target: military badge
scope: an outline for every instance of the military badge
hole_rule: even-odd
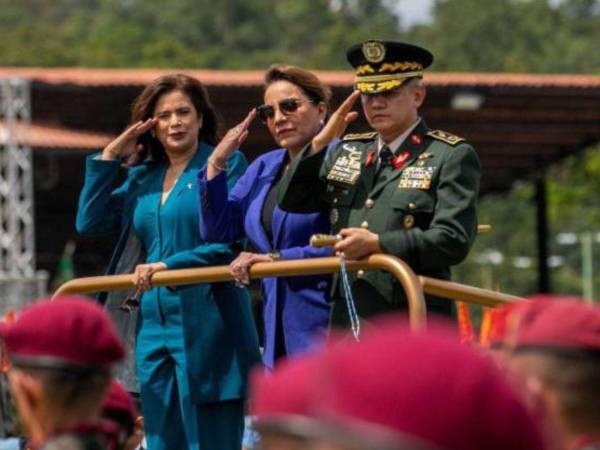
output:
[[[409,158],[410,156],[410,152],[406,150],[402,152],[392,160],[392,165],[394,169],[397,169],[402,168]]]
[[[431,186],[432,177],[436,167],[408,167],[402,173],[398,187],[401,188],[424,189],[429,189]]]
[[[418,166],[421,167],[425,165],[426,160],[434,156],[433,155],[433,154],[426,152],[424,152],[418,156],[417,163]]]
[[[356,183],[360,175],[361,167],[361,152],[348,149],[346,149],[347,151],[336,159],[332,167],[326,177],[328,181],[335,183],[352,186]]]
[[[375,154],[374,150],[369,150],[365,161],[365,167],[369,167],[374,164],[375,158]]]
[[[331,209],[329,217],[330,221],[331,224],[334,225],[338,222],[339,218],[339,213],[338,209],[334,208],[332,209]]]
[[[417,134],[413,134],[410,136],[410,140],[413,145],[421,145],[422,143],[422,137]]]
[[[379,41],[365,41],[362,46],[362,51],[365,58],[369,63],[379,63],[384,60],[386,51],[383,43]]]
[[[441,130],[432,130],[427,133],[427,135],[435,139],[446,143],[452,146],[454,146],[460,143],[465,141],[465,139],[461,137],[455,135]]]

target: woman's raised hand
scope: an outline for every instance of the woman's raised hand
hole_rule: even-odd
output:
[[[234,127],[228,130],[224,137],[219,143],[208,160],[207,171],[207,179],[210,180],[221,172],[226,170],[227,162],[232,154],[245,140],[249,133],[248,128],[256,116],[256,109],[252,109],[243,121]]]
[[[157,121],[157,118],[150,118],[144,121],[140,121],[130,126],[104,148],[102,155],[102,160],[110,160],[126,158],[129,159],[144,148],[140,145],[136,145],[137,138],[154,127]]]
[[[360,95],[360,91],[353,91],[345,100],[341,105],[331,116],[326,124],[316,136],[312,139],[312,152],[313,154],[325,148],[332,140],[340,138],[345,131],[349,123],[355,120],[358,116],[358,112],[351,110]]]

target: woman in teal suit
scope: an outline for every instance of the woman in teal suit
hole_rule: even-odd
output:
[[[246,391],[248,371],[261,360],[247,292],[228,283],[201,284],[177,288],[152,287],[151,276],[159,270],[228,264],[235,256],[231,245],[208,243],[200,239],[196,173],[205,165],[217,140],[217,119],[204,87],[199,81],[184,75],[168,75],[153,81],[134,102],[130,127],[101,152],[87,159],[85,182],[81,195],[77,217],[77,230],[84,235],[120,231],[120,238],[109,268],[109,273],[134,272],[140,304],[134,333],[131,316],[115,307],[115,297],[102,298],[121,324],[130,326],[124,333],[134,337],[136,363],[149,450],[176,449],[221,450],[239,450],[243,428],[243,401]],[[228,181],[232,186],[245,170],[246,162],[238,151],[229,161]],[[129,167],[125,182],[114,190],[114,185],[123,162]],[[231,130],[223,140],[237,139]]]

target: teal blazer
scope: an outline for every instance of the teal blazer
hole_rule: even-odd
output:
[[[246,290],[237,288],[231,283],[212,283],[186,286],[175,289],[181,300],[187,367],[193,401],[205,403],[242,398],[246,395],[248,373],[254,365],[260,363],[257,334],[252,316],[249,297]],[[133,213],[138,202],[147,201],[148,194],[161,190],[166,166],[164,161],[148,161],[129,169],[126,181],[113,191],[120,167],[119,161],[103,161],[92,155],[87,160],[84,186],[80,196],[76,224],[77,231],[83,235],[96,235],[119,232],[120,236],[107,273],[130,273],[137,263],[146,262],[144,249],[131,227]],[[236,255],[231,245],[205,242],[199,234],[198,194],[197,173],[205,164],[214,147],[201,142],[195,155],[177,181],[167,201],[176,201],[183,214],[192,210],[194,214],[185,214],[186,220],[177,220],[171,228],[163,230],[163,241],[169,242],[169,254],[163,254],[162,261],[171,269],[220,265],[228,264]],[[127,313],[121,312],[118,308],[124,294],[116,297],[111,294],[98,297],[112,313],[133,350],[136,323]],[[246,169],[246,161],[242,154],[237,151],[229,161],[228,182],[231,188]]]

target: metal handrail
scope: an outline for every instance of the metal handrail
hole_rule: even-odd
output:
[[[386,270],[395,276],[403,286],[407,295],[411,328],[415,330],[424,328],[426,320],[426,308],[422,286],[417,276],[407,264],[394,256],[382,254],[374,254],[362,260],[356,261],[346,261],[346,267],[348,271],[368,270]],[[336,257],[315,258],[258,263],[252,266],[250,270],[250,277],[254,279],[266,277],[284,276],[309,275],[340,272],[340,260],[337,256]],[[172,270],[156,272],[152,277],[152,286],[172,286],[201,283],[230,281],[234,278],[230,274],[229,266],[214,266],[209,267]],[[54,294],[53,298],[67,294],[86,294],[98,292],[131,289],[134,282],[133,274],[122,274],[73,279],[60,286]]]
[[[413,330],[424,328],[426,320],[426,306],[424,298],[425,293],[455,300],[487,306],[495,306],[523,301],[523,298],[462,284],[423,276],[417,276],[406,263],[394,256],[383,254],[375,254],[358,261],[346,261],[347,271],[372,270],[384,270],[389,272],[399,280],[406,292],[409,309],[409,318]],[[258,263],[250,268],[250,277],[254,279],[268,277],[308,275],[334,273],[340,271],[340,259],[336,257],[315,258]],[[229,265],[172,270],[156,272],[152,277],[152,286],[172,286],[203,283],[231,281],[233,278],[230,273]],[[131,289],[134,283],[134,274],[121,274],[73,279],[60,286],[54,294],[53,298],[67,294],[86,294],[98,292]]]

